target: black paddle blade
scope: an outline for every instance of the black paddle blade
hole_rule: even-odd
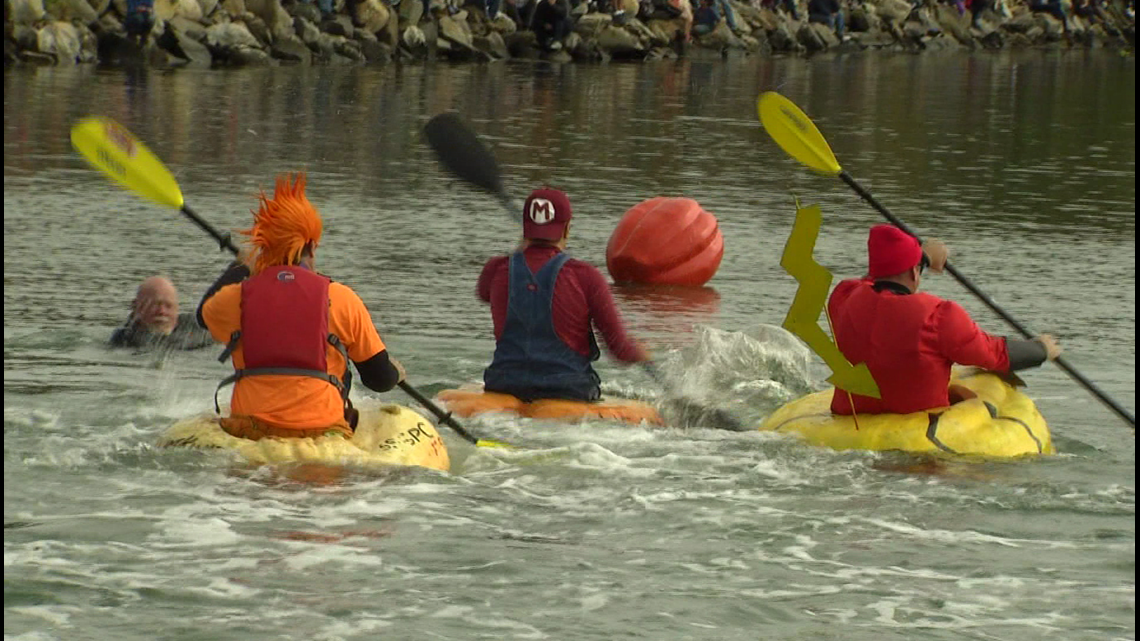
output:
[[[459,178],[479,188],[501,197],[505,194],[500,170],[494,155],[479,139],[472,129],[454,112],[444,112],[431,118],[424,127],[424,135],[441,162],[449,171]]]

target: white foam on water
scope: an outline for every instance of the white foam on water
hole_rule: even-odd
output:
[[[40,605],[36,606],[17,606],[5,607],[6,613],[15,613],[42,619],[54,627],[61,628],[73,628],[74,626],[70,623],[71,613],[77,611],[78,608],[66,606],[52,605]]]
[[[377,551],[370,549],[362,549],[342,543],[316,543],[290,542],[285,543],[290,547],[300,551],[285,558],[284,562],[286,566],[295,571],[302,571],[312,567],[320,567],[325,571],[338,568],[380,567],[384,564],[381,556]]]
[[[392,622],[378,618],[368,618],[360,617],[350,621],[340,620],[332,621],[316,632],[312,637],[314,641],[342,641],[349,638],[356,638],[393,626]]]

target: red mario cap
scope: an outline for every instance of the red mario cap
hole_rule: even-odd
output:
[[[917,239],[895,226],[884,224],[872,227],[868,240],[869,277],[880,278],[897,275],[918,265],[922,258],[922,249]]]
[[[526,200],[523,207],[523,236],[528,239],[538,239],[554,241],[560,240],[572,215],[570,202],[566,194],[561,191],[549,188],[541,188],[533,191]]]

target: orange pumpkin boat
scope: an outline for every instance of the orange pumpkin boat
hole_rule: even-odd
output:
[[[693,199],[677,197],[656,197],[640,203],[627,211],[609,239],[606,250],[607,269],[616,282],[668,285],[702,286],[715,274],[723,257],[724,243],[716,218]]]
[[[508,412],[522,417],[570,422],[593,420],[617,421],[634,424],[645,422],[656,425],[665,425],[664,420],[653,406],[639,401],[627,399],[591,402],[557,399],[544,399],[531,402],[526,402],[512,395],[484,391],[476,388],[468,389],[448,389],[440,391],[436,399],[455,415],[462,417],[468,417],[491,412]]]

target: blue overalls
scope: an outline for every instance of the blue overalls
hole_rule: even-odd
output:
[[[584,356],[566,345],[555,332],[552,314],[552,304],[556,278],[570,256],[561,252],[546,263],[536,274],[532,274],[521,251],[511,255],[509,265],[508,307],[505,325],[497,343],[492,363],[484,372],[485,390],[510,394],[525,401],[554,398],[594,401],[600,399],[600,379],[590,364],[601,356],[594,334],[590,332],[590,356]]]

